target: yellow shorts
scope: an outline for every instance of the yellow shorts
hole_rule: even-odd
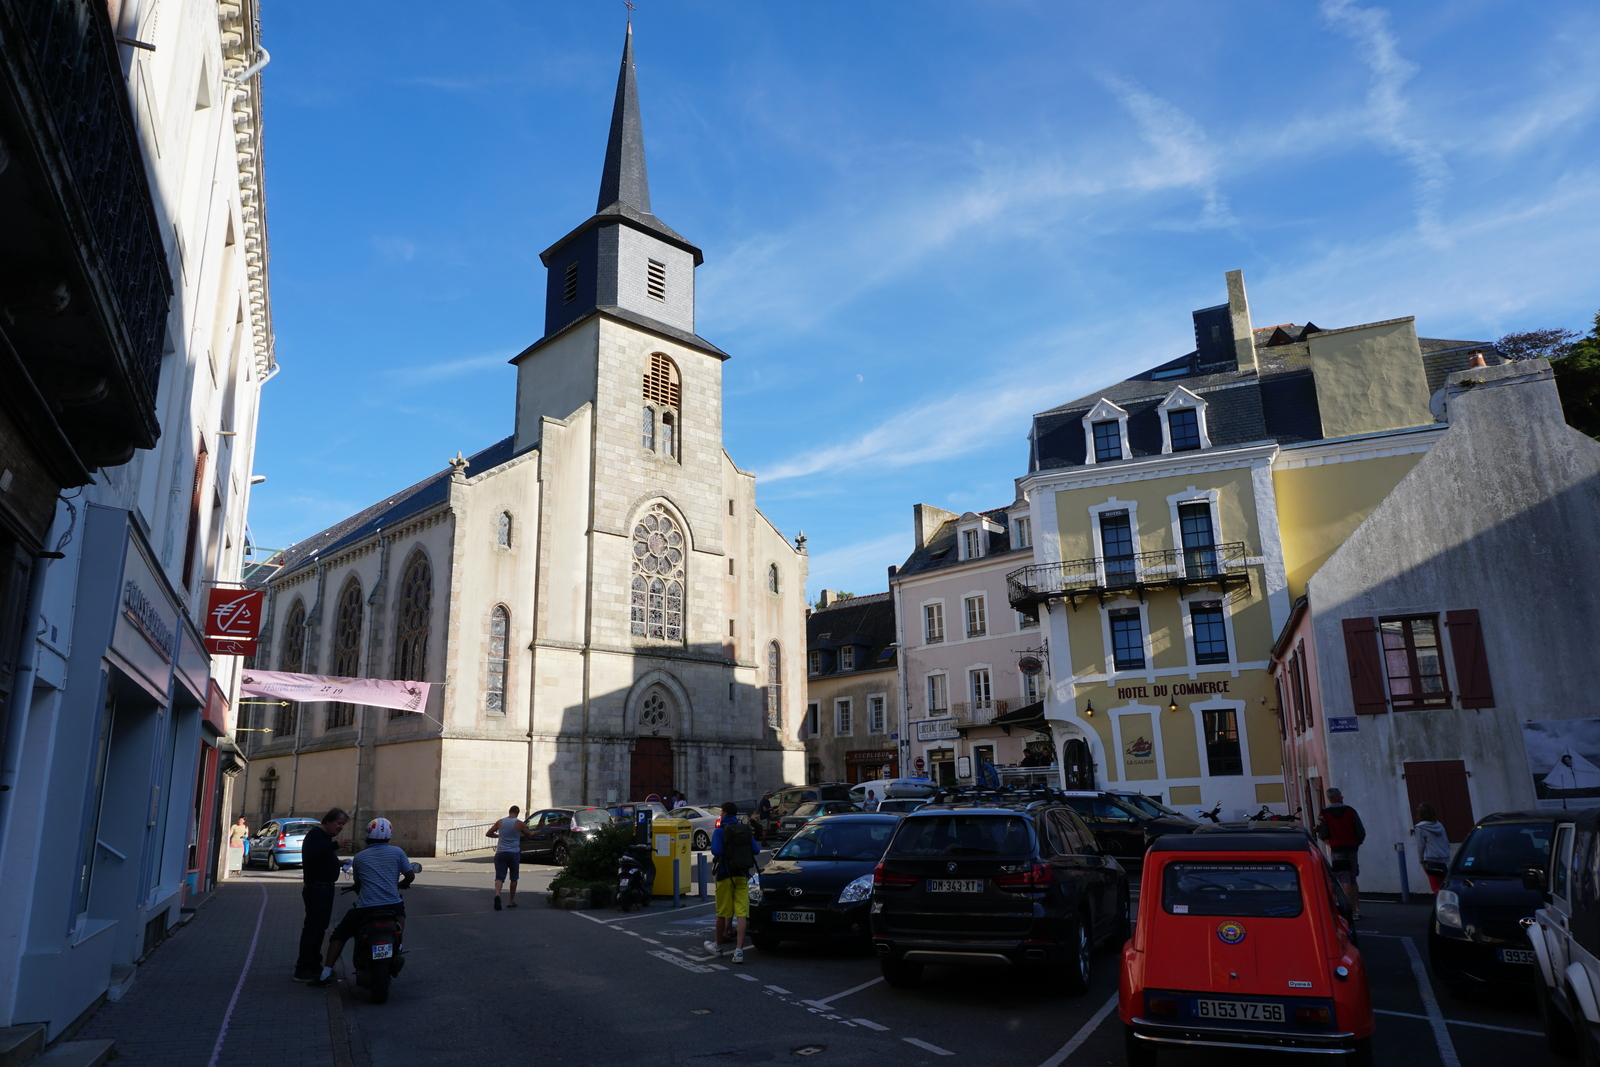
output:
[[[747,877],[731,877],[716,882],[715,909],[717,917],[749,917],[749,894]]]

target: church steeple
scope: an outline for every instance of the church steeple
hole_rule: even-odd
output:
[[[632,46],[631,21],[627,28],[596,211],[602,212],[619,201],[647,215],[652,214]]]

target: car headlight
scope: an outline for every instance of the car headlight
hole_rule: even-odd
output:
[[[1448,890],[1440,890],[1437,895],[1435,911],[1437,919],[1442,926],[1458,928],[1463,927],[1460,908],[1459,897],[1456,892]]]
[[[838,903],[847,904],[869,899],[873,891],[873,874],[868,874],[857,878],[845,886],[838,899]]]
[[[748,881],[748,900],[751,905],[756,906],[761,904],[763,897],[763,892],[760,883],[759,874],[753,874]]]

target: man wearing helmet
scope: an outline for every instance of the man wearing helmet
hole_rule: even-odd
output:
[[[345,942],[355,935],[371,912],[380,908],[400,916],[402,931],[405,908],[399,890],[411,886],[416,875],[405,851],[389,843],[393,832],[389,821],[382,817],[371,820],[366,829],[367,846],[352,859],[351,864],[358,892],[357,903],[346,914],[332,932],[320,977],[310,984],[314,986],[327,986],[331,980],[333,966],[341,955]]]

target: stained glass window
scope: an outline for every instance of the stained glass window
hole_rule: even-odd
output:
[[[303,672],[305,659],[306,613],[303,602],[297,598],[290,608],[283,630],[278,670],[293,673]],[[298,722],[298,703],[291,703],[278,709],[273,728],[273,740],[279,739],[296,733]]]
[[[509,512],[500,512],[497,523],[497,544],[502,547],[510,547],[512,538],[512,518]]]
[[[429,560],[420,549],[412,554],[405,567],[401,583],[397,627],[396,654],[394,676],[402,680],[424,680],[427,672],[427,653],[431,616],[432,576]],[[391,719],[410,713],[391,708]]]
[[[364,616],[364,606],[360,581],[353,574],[346,582],[340,594],[337,610],[332,661],[332,672],[335,677],[352,678],[359,674],[359,648]],[[325,729],[333,729],[353,725],[356,707],[351,703],[335,702],[329,704],[326,714]]]
[[[486,700],[486,711],[488,715],[501,716],[505,715],[505,693],[508,662],[507,648],[509,633],[509,610],[501,604],[495,608],[491,616],[488,648]]]
[[[684,537],[677,523],[660,504],[652,506],[633,531],[631,630],[633,636],[675,642],[683,642],[684,558]]]

